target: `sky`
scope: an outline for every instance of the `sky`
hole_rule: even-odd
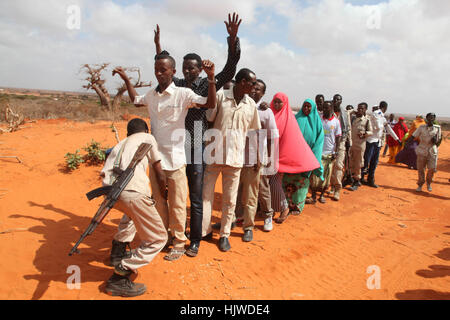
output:
[[[446,0],[228,0],[150,0],[146,1],[132,0],[123,1],[113,0],[18,0],[14,1],[0,1],[0,86],[9,87],[75,91],[83,91],[84,77],[79,68],[85,64],[111,63],[110,72],[114,66],[141,67],[143,79],[156,83],[153,67],[155,50],[153,39],[156,23],[161,26],[161,46],[172,54],[180,67],[184,54],[194,52],[216,64],[216,71],[220,73],[226,61],[227,49],[225,21],[229,13],[237,12],[243,20],[239,30],[242,53],[238,68],[248,68],[267,83],[267,93],[263,99],[270,102],[275,93],[282,92],[288,94],[291,106],[300,106],[304,100],[320,93],[329,101],[337,93],[342,95],[344,105],[366,102],[372,107],[385,99],[389,104],[389,113],[425,114],[432,111],[439,116],[450,117],[450,109],[444,97],[449,92],[450,50],[450,1]],[[108,72],[105,76],[111,92],[121,83]],[[177,76],[182,77],[181,68],[177,69]]]

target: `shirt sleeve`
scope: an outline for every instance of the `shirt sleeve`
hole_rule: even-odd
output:
[[[145,97],[146,99],[146,95],[142,95],[140,96],[136,96],[134,102],[135,105],[143,105],[148,106],[148,102],[147,104]]]
[[[275,139],[279,138],[279,132],[276,123],[275,118],[273,113],[269,108],[267,114],[268,114],[267,129],[268,132],[267,133],[268,137]]]
[[[100,173],[100,175],[102,178],[102,182],[104,186],[106,185],[110,185],[111,177],[114,166],[114,163],[121,147],[123,143],[123,141],[115,146],[106,160],[104,165]]]
[[[261,124],[258,112],[256,107],[253,103],[254,108],[253,115],[253,117],[250,124],[249,129],[250,130],[260,130],[261,128]]]
[[[371,119],[367,119],[366,132],[366,136],[370,136],[373,135],[373,129],[372,124],[370,120]]]
[[[398,137],[391,127],[383,117],[384,121],[385,120],[384,124],[388,134],[397,141],[398,140],[400,139]]]
[[[337,127],[336,125],[335,136],[337,137],[342,136],[342,130],[341,126],[340,121],[336,121]]]
[[[415,138],[418,138],[420,136],[422,128],[422,126],[420,127],[414,131],[413,135],[411,135]]]
[[[184,106],[185,108],[189,108],[192,104],[198,104],[203,105],[207,103],[207,98],[202,96],[198,95],[191,90],[186,88],[185,91],[185,101]]]
[[[237,65],[240,59],[241,52],[240,47],[240,41],[238,37],[236,39],[234,54],[231,47],[234,44],[230,44],[230,38],[228,38],[228,56],[226,64],[221,72],[216,75],[216,81],[217,79],[216,88],[217,90],[221,89],[224,85],[226,83],[232,80],[236,72]]]

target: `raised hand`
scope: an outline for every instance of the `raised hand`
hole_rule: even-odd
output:
[[[204,60],[203,59],[202,64],[203,69],[207,75],[209,79],[213,79],[215,74],[215,67],[214,63],[209,60]]]
[[[266,110],[270,107],[268,103],[267,102],[263,102],[260,104],[260,108],[263,110]]]
[[[125,71],[122,67],[117,67],[113,70],[112,74],[114,77],[117,73],[123,80],[128,79],[128,77]]]
[[[154,30],[154,35],[155,33],[154,40],[155,44],[160,43],[160,28],[158,24],[157,23],[156,30]]]
[[[156,30],[154,30],[155,37],[154,35],[154,41],[156,49],[156,54],[160,54],[162,51],[160,43],[160,28],[158,24],[157,23]]]
[[[233,17],[231,19],[231,14],[228,14],[228,24],[226,21],[224,22],[226,26],[228,34],[229,34],[232,39],[235,39],[237,36],[237,32],[238,34],[239,27],[242,21],[242,19],[239,20],[239,17],[237,13],[233,13]]]

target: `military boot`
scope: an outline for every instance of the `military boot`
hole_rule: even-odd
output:
[[[132,271],[125,269],[119,264],[115,269],[114,273],[107,282],[106,289],[105,287],[106,293],[112,296],[133,297],[141,295],[146,292],[146,288],[145,284],[137,283],[132,282],[129,277],[132,273]]]
[[[116,266],[120,263],[122,259],[129,258],[131,257],[131,253],[130,243],[128,242],[121,242],[114,240],[112,242],[112,247],[110,257],[110,266]],[[130,250],[127,250],[127,247],[130,248]]]

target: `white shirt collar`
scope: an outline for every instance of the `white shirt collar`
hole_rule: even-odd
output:
[[[172,82],[162,93],[161,92],[161,95],[165,93],[166,91],[169,95],[173,95],[174,91],[175,91],[176,87],[173,81]],[[155,94],[160,94],[157,90],[159,88],[159,84],[154,90],[154,94],[157,95]]]

